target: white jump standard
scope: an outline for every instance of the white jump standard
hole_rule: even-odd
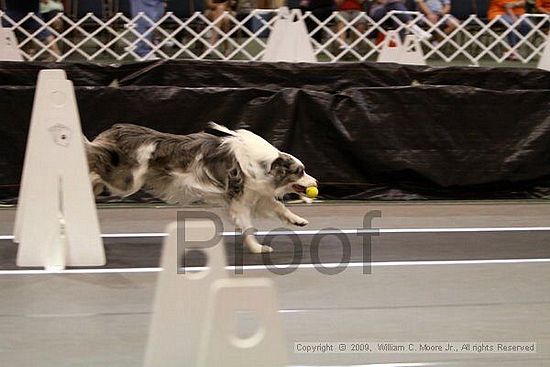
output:
[[[22,178],[14,229],[14,242],[19,243],[16,265],[28,267],[44,267],[51,270],[61,270],[68,266],[102,266],[106,262],[96,209],[89,176],[76,100],[72,82],[66,79],[64,70],[42,70],[39,74],[27,144]]]

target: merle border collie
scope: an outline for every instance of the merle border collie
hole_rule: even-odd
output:
[[[159,132],[145,127],[129,124],[117,124],[100,134],[92,142],[86,141],[87,155],[94,194],[98,195],[106,189],[116,196],[126,197],[141,189],[169,203],[188,204],[198,202],[217,204],[225,204],[234,223],[244,234],[243,243],[252,253],[271,252],[273,248],[259,244],[253,233],[252,218],[260,216],[276,216],[284,222],[300,226],[308,225],[308,221],[292,212],[278,199],[289,193],[297,193],[305,201],[311,201],[305,195],[306,187],[317,186],[317,181],[305,172],[303,163],[291,155],[280,151],[256,134],[244,129],[234,131],[211,122],[204,131],[187,135],[177,135]]]

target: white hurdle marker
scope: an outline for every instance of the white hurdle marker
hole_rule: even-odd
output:
[[[418,39],[415,35],[406,35],[404,43],[401,41],[401,37],[397,31],[389,31],[384,39],[382,47],[377,59],[377,62],[387,62],[411,65],[426,65],[426,63],[420,43]]]
[[[546,38],[546,45],[544,49],[538,64],[538,68],[541,69],[545,70],[550,71],[550,32],[549,32]]]
[[[68,266],[100,266],[106,263],[94,198],[91,186],[74,89],[71,81],[67,80],[64,70],[43,70],[39,73],[35,95],[32,116],[28,136],[14,229],[14,242],[19,243],[17,258],[17,266],[44,267],[48,270],[61,270]]]
[[[0,26],[0,61],[23,61],[23,58],[19,49],[17,40],[13,31],[13,30],[6,28]]]
[[[208,300],[208,291],[214,280],[226,278],[225,261],[225,256],[221,239],[217,245],[207,248],[201,248],[196,245],[190,247],[188,241],[204,241],[214,237],[215,229],[212,222],[196,220],[179,224],[183,227],[178,231],[177,223],[170,224],[167,229],[168,235],[164,242],[161,259],[162,270],[158,276],[148,343],[145,358],[145,367],[172,367],[197,366],[198,350],[201,330],[204,322],[204,314]],[[181,259],[186,249],[202,250],[207,257],[207,265],[209,269],[196,273],[178,274]]]
[[[206,322],[203,331],[199,354],[199,367],[236,367],[247,366],[280,367],[287,365],[286,347],[278,313],[277,299],[273,283],[270,279],[254,278],[246,279],[223,279],[217,281],[211,286],[208,307],[205,318]],[[258,325],[253,335],[243,337],[237,334],[238,325],[236,315],[241,311],[250,312],[257,317]]]
[[[188,366],[213,367],[261,366],[270,367],[286,367],[286,355],[285,346],[278,318],[276,296],[272,283],[266,279],[246,279],[228,278],[222,237],[214,246],[202,247],[200,242],[213,238],[216,230],[213,222],[209,220],[191,220],[179,225],[173,223],[167,227],[168,235],[164,242],[161,260],[162,270],[158,276],[144,367],[184,367]],[[206,271],[178,273],[181,258],[186,249],[202,250],[207,258]],[[260,322],[258,330],[249,338],[241,339],[237,337],[237,311],[250,311],[257,315]]]
[[[297,9],[290,10],[286,7],[281,7],[278,11],[276,21],[268,39],[262,61],[273,62],[317,62],[311,42],[301,11]]]

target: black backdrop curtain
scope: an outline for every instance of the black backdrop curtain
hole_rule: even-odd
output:
[[[90,139],[114,123],[125,122],[143,125],[162,131],[183,134],[201,130],[208,121],[215,121],[231,128],[244,127],[258,133],[279,148],[301,158],[310,173],[319,179],[324,198],[399,200],[426,199],[486,199],[543,197],[550,193],[550,72],[533,69],[507,68],[435,68],[366,63],[312,64],[276,64],[203,61],[161,61],[120,65],[16,63],[0,61],[0,201],[11,202],[17,196],[37,74],[41,68],[63,68],[74,84],[84,133]]]

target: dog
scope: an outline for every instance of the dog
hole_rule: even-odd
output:
[[[280,151],[261,137],[245,129],[231,130],[215,123],[210,123],[204,131],[187,135],[175,135],[132,124],[117,124],[99,134],[92,142],[85,140],[85,144],[93,190],[96,196],[106,189],[116,196],[127,197],[141,189],[168,203],[187,204],[199,202],[226,205],[230,216],[236,227],[243,231],[243,243],[251,253],[272,252],[271,247],[260,244],[253,234],[252,218],[260,216],[274,216],[287,223],[299,226],[307,225],[308,221],[290,211],[279,199],[289,193],[297,193],[305,202],[310,201],[305,194],[307,187],[317,186],[317,180],[305,172],[304,164],[292,155]]]

